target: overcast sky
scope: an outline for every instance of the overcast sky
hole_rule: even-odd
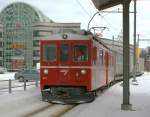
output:
[[[15,2],[24,2],[29,4],[39,9],[47,16],[51,19],[56,22],[77,22],[81,23],[81,28],[87,29],[87,26],[88,22],[93,15],[97,10],[95,9],[93,4],[92,4],[91,0],[0,0],[0,11],[4,8],[9,4]],[[114,34],[116,38],[118,34],[121,33],[122,29],[122,14],[118,14],[118,13],[115,14],[101,13],[101,17],[97,15],[94,19],[94,21],[92,21],[90,26],[104,26],[108,28],[108,30],[106,30],[103,32],[103,36],[106,37],[111,38]],[[137,6],[137,33],[139,33],[141,38],[145,39],[150,38],[150,28],[149,30],[150,24],[150,0],[145,0],[141,1],[138,1]],[[130,32],[131,37],[131,41],[132,43],[133,31],[133,14],[130,14],[131,18],[131,23],[130,29],[131,27],[131,34]],[[150,45],[150,41],[148,42],[140,42],[140,46],[143,47]],[[121,6],[117,6],[117,7],[112,8],[109,10],[116,10],[119,8],[121,8]],[[133,11],[133,5],[131,2],[131,5],[130,10]]]

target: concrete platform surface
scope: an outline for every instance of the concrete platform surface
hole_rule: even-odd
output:
[[[139,85],[133,85],[131,81],[130,82],[130,94],[131,94],[130,98],[130,102],[132,105],[132,110],[128,111],[121,110],[122,99],[122,90],[123,92],[122,82],[120,82],[110,88],[98,97],[94,102],[90,103],[83,104],[78,106],[70,111],[64,115],[62,116],[65,117],[150,117],[150,73],[143,73],[145,74],[137,78]]]

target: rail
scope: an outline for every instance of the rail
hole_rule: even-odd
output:
[[[38,87],[39,83],[39,81],[37,80],[33,80],[32,82],[28,82],[28,85],[26,80],[24,80],[24,81],[19,83],[19,81],[11,79],[8,80],[0,80],[0,83],[4,82],[8,82],[8,84],[4,84],[6,83],[2,84],[5,86],[0,85],[0,91],[8,89],[8,92],[11,93],[12,93],[12,89],[15,88],[23,87],[23,90],[26,91],[27,90],[27,86],[30,86],[35,85],[35,87]],[[13,82],[18,83],[18,84],[13,85],[12,81]],[[33,84],[33,82],[34,82],[34,83]],[[8,86],[7,87],[7,85],[8,85]]]

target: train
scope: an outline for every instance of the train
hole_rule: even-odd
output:
[[[108,86],[113,82],[120,79],[115,76],[122,74],[122,71],[119,70],[122,66],[122,53],[115,52],[113,51],[103,43],[96,36],[89,32],[85,31],[82,31],[78,33],[61,33],[53,34],[47,38],[41,40],[40,43],[40,84],[41,88],[42,100],[54,103],[81,103],[90,102],[94,100],[96,96],[96,91],[102,87]]]

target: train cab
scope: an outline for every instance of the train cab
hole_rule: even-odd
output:
[[[93,101],[94,99],[94,95],[93,91],[100,87],[101,86],[106,85],[106,75],[102,76],[102,74],[106,74],[108,78],[108,73],[104,70],[105,68],[105,64],[97,66],[100,58],[98,58],[99,56],[99,48],[104,49],[104,54],[106,49],[103,48],[105,47],[100,47],[98,43],[94,44],[95,42],[91,38],[91,36],[75,34],[57,34],[45,39],[41,40],[40,44],[41,50],[40,48],[41,53],[40,58],[40,70],[41,88],[42,96],[43,100],[53,102],[64,102],[69,103],[80,102],[78,103]],[[102,61],[108,60],[108,56],[106,59],[105,56],[107,55],[103,56]],[[104,62],[107,64],[109,63]]]

